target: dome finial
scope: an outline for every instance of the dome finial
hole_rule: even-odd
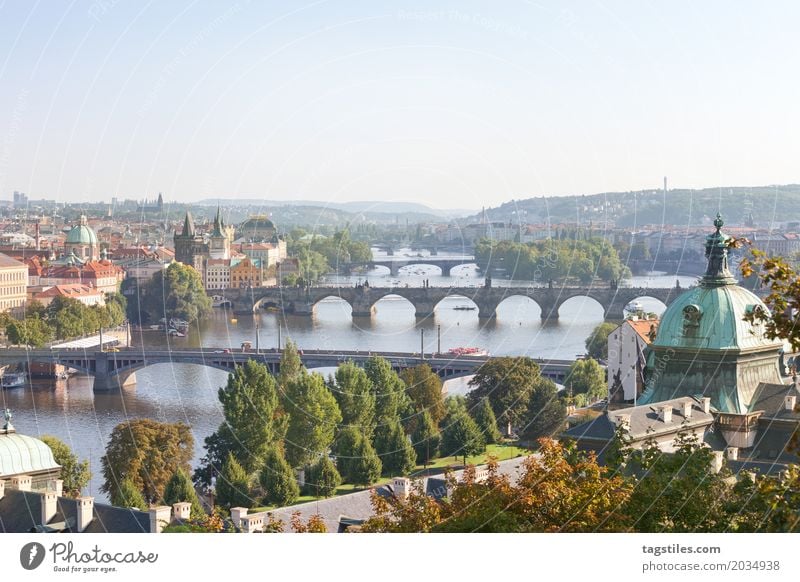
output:
[[[717,232],[719,232],[724,225],[724,222],[722,218],[720,213],[718,212],[715,219],[713,223],[716,228]]]
[[[708,261],[707,268],[705,275],[701,281],[701,285],[706,286],[713,286],[731,284],[735,284],[736,281],[728,267],[728,245],[731,237],[722,232],[721,229],[724,223],[720,214],[718,212],[713,224],[716,228],[715,232],[706,237],[705,254]]]

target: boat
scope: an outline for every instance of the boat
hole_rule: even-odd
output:
[[[484,349],[476,347],[458,347],[456,348],[452,348],[448,350],[448,354],[452,356],[460,357],[464,356],[479,357],[484,357],[489,355],[488,351]]]
[[[5,373],[0,379],[0,385],[3,389],[7,389],[21,387],[25,385],[26,381],[26,377],[25,373],[17,372],[13,372],[9,373]]]
[[[641,302],[636,300],[629,302],[625,307],[626,312],[634,313],[644,311],[644,308]]]
[[[168,335],[175,337],[184,337],[187,335],[186,334],[174,328],[170,328],[168,331]]]
[[[452,309],[456,310],[471,311],[476,309],[476,306],[460,305],[456,306]]]

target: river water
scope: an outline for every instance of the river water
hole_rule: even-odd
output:
[[[285,316],[268,312],[259,313],[258,320],[216,309],[212,317],[191,329],[186,338],[168,338],[157,332],[134,334],[133,341],[149,345],[201,346],[239,348],[242,341],[255,342],[257,328],[261,349],[273,347],[289,338],[305,349],[353,349],[375,351],[419,351],[421,337],[426,351],[435,351],[440,341],[442,351],[458,346],[477,346],[488,350],[493,355],[528,355],[534,357],[570,359],[584,352],[584,339],[603,318],[603,309],[592,300],[573,298],[562,306],[558,323],[541,324],[539,306],[524,297],[510,297],[499,306],[496,321],[479,321],[476,310],[453,309],[471,305],[467,299],[449,298],[440,303],[433,319],[416,320],[412,305],[400,298],[380,300],[372,318],[351,318],[349,305],[339,300],[325,300],[317,306],[313,317]],[[52,434],[67,442],[80,458],[90,460],[94,477],[86,493],[104,499],[98,488],[102,482],[99,462],[113,427],[127,419],[147,417],[163,421],[183,421],[193,428],[197,461],[203,455],[203,439],[216,429],[223,417],[215,392],[227,381],[225,372],[189,364],[159,364],[137,371],[137,384],[116,394],[93,394],[91,378],[77,376],[64,381],[36,380],[29,386],[2,392],[3,404],[13,411],[13,423],[19,432],[33,436]],[[455,268],[451,276],[445,276],[434,266],[409,266],[394,277],[383,267],[359,277],[331,278],[329,283],[350,285],[366,277],[373,286],[407,284],[418,287],[426,278],[431,286],[479,286],[484,281],[474,265]],[[636,277],[628,284],[644,287],[663,287],[675,285],[675,277],[654,275],[649,277]],[[646,310],[661,313],[664,307],[659,301],[645,297],[640,300]],[[450,393],[464,393],[465,381],[450,381],[446,387]],[[693,284],[693,278],[680,277],[682,287]],[[495,280],[494,285],[505,286],[515,283]]]

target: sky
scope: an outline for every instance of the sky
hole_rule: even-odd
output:
[[[0,0],[0,199],[19,189],[33,198],[87,201],[164,196],[167,201],[242,198],[333,201],[412,201],[438,208],[477,208],[530,197],[658,188],[666,175],[672,188],[800,183],[800,34],[800,2],[711,1],[436,1],[234,1],[229,2],[117,0],[71,1]]]

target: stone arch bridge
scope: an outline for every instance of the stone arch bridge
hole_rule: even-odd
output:
[[[135,371],[151,365],[183,363],[202,365],[230,372],[247,361],[254,360],[264,363],[274,375],[279,372],[281,352],[275,349],[255,351],[238,351],[209,348],[192,348],[176,349],[129,347],[113,352],[90,351],[82,348],[52,349],[9,349],[0,351],[0,366],[22,363],[60,364],[84,374],[94,376],[94,391],[99,392],[116,390],[136,383]],[[373,355],[387,358],[394,370],[399,371],[425,363],[444,380],[472,375],[489,357],[482,357],[427,353],[421,357],[419,353],[312,350],[303,350],[300,356],[307,369],[334,367],[349,360],[362,367]],[[563,383],[572,361],[563,360],[536,360],[540,365],[543,375],[559,383]]]
[[[509,297],[522,296],[533,300],[541,307],[541,320],[557,320],[560,308],[564,302],[575,297],[590,297],[603,307],[606,320],[622,320],[625,316],[625,308],[630,302],[643,297],[652,297],[668,305],[685,289],[680,287],[667,288],[591,287],[463,287],[325,287],[321,286],[308,288],[264,287],[226,290],[225,295],[236,313],[250,313],[262,307],[273,307],[295,315],[312,315],[315,307],[320,301],[332,297],[346,301],[352,308],[352,316],[357,317],[370,317],[377,302],[388,296],[401,296],[414,306],[416,316],[420,318],[432,317],[438,304],[447,297],[460,297],[471,301],[476,305],[479,318],[494,318],[499,304]]]

